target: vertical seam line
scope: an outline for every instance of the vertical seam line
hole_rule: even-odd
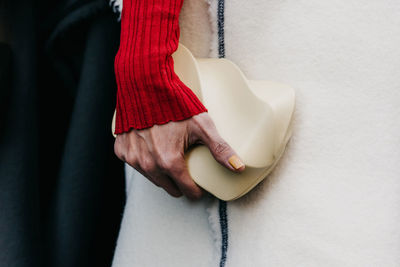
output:
[[[221,233],[221,256],[219,266],[224,267],[226,263],[228,247],[228,225],[227,206],[227,202],[219,199],[219,214]],[[224,18],[225,0],[218,0],[217,16],[218,34],[218,58],[225,58],[225,51],[224,28]]]

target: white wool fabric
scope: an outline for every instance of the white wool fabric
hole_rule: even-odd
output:
[[[270,0],[225,0],[224,38],[226,57],[236,63],[249,79],[271,80],[290,84],[296,91],[296,105],[293,136],[278,166],[265,181],[241,199],[228,203],[228,236],[227,267],[288,266],[345,266],[400,266],[400,110],[400,2],[396,0],[371,1],[367,0],[302,0],[292,1]],[[174,199],[153,185],[131,167],[127,166],[128,197],[113,264],[118,267],[131,266],[218,266],[220,254],[220,233],[217,201],[209,195],[195,204],[184,199]],[[217,0],[185,0],[181,18],[181,41],[198,56],[217,57]]]
[[[255,190],[243,198],[228,204],[229,234],[228,266],[400,266],[400,20],[400,2],[393,0],[370,1],[364,0],[303,0],[291,1],[269,0],[255,0],[249,1],[231,0],[225,2],[225,43],[226,57],[238,64],[248,78],[270,80],[287,83],[294,87],[297,95],[293,137],[277,169]]]

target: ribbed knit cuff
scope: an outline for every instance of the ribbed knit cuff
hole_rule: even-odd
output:
[[[114,66],[118,88],[117,97],[115,134],[126,132],[132,128],[137,129],[147,128],[157,124],[162,124],[172,121],[184,120],[207,110],[191,89],[184,84],[175,73],[172,56],[178,47],[179,37],[179,14],[184,0],[125,0],[121,18],[121,34],[119,50],[115,58]]]

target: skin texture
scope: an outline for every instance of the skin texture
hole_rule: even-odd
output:
[[[237,155],[227,142],[222,139],[218,133],[214,123],[206,111],[188,119],[176,122],[172,121],[165,124],[155,125],[149,128],[137,130],[133,128],[128,132],[117,135],[114,145],[114,151],[118,158],[127,163],[138,171],[157,186],[161,187],[172,196],[177,197],[184,195],[192,200],[201,198],[203,191],[200,187],[195,184],[188,171],[184,157],[184,153],[191,145],[198,144],[202,144],[207,146],[216,160],[231,171],[240,172],[244,170],[245,165],[236,170],[227,160],[232,156]]]

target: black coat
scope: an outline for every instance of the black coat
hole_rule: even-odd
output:
[[[73,0],[63,1],[24,1],[3,1],[0,6],[10,39],[0,44],[0,228],[0,266],[14,267],[57,266],[110,266],[124,204],[124,188],[123,165],[113,154],[113,139],[110,128],[115,102],[116,89],[113,68],[113,60],[118,48],[119,36],[119,24],[116,17],[111,11],[106,1]]]

